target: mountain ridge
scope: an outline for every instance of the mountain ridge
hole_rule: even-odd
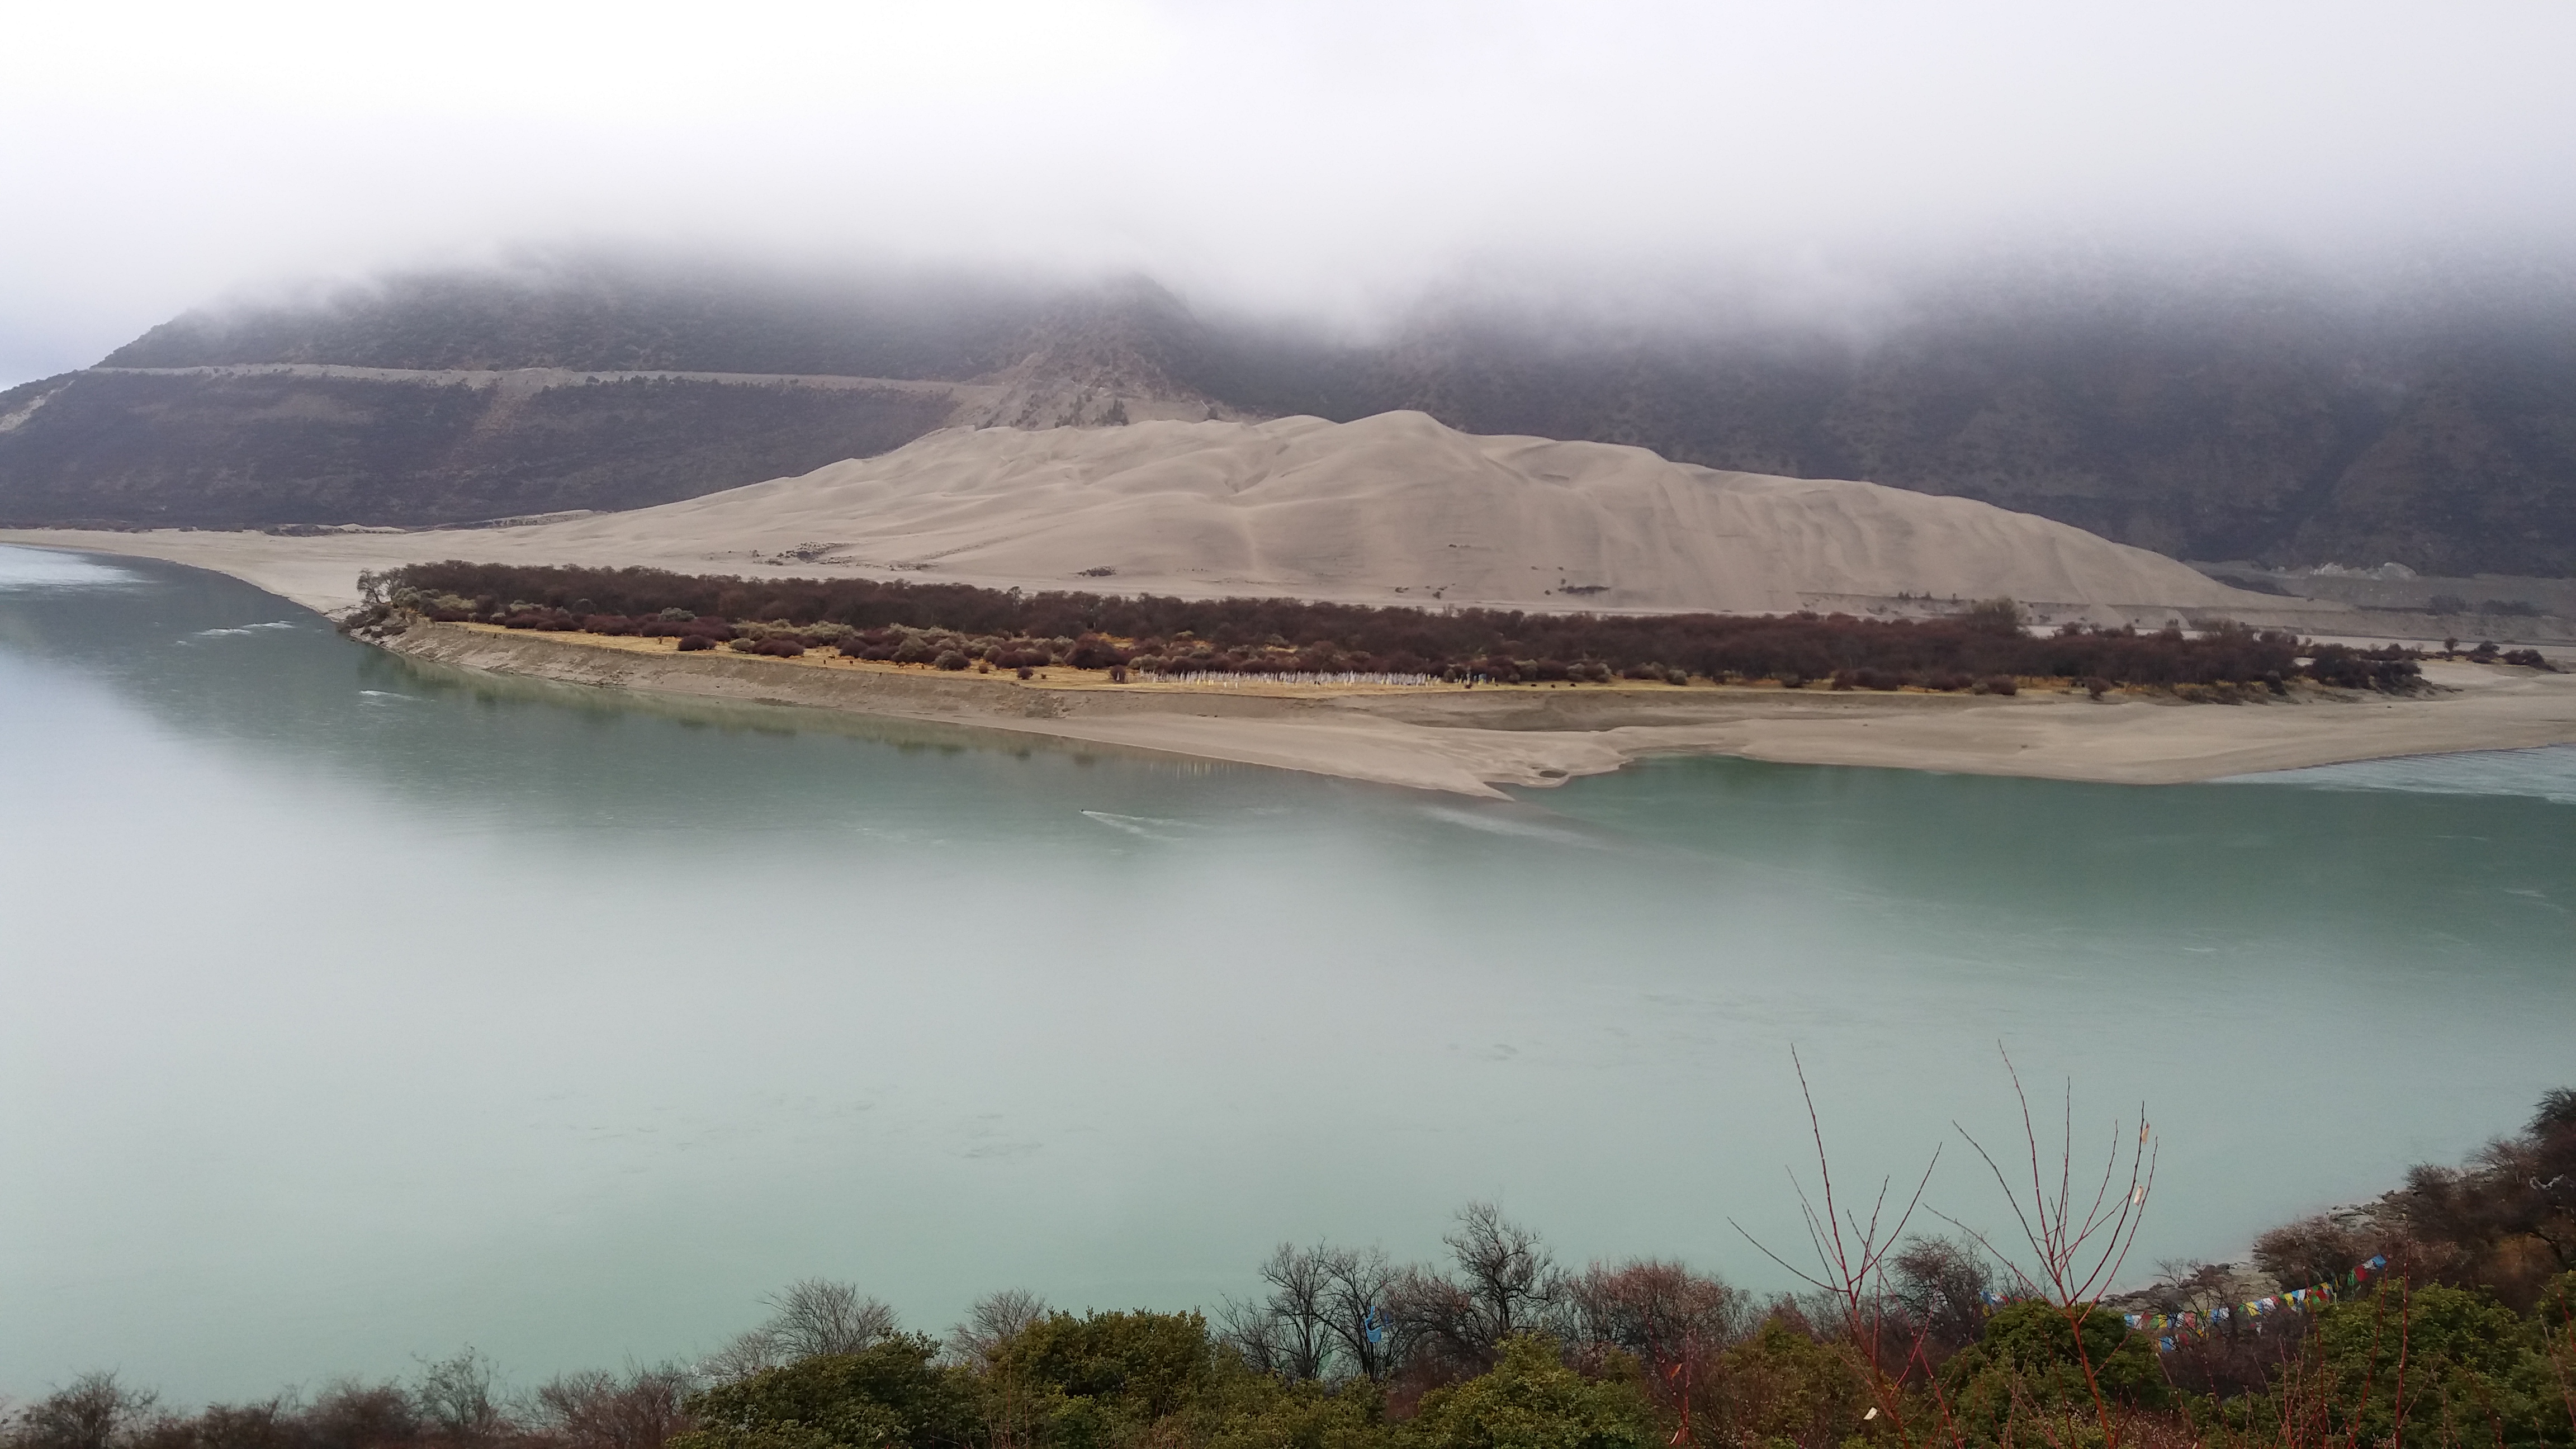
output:
[[[1466,431],[1633,444],[1697,466],[1795,476],[1858,478],[2035,513],[2169,555],[2296,565],[2398,561],[2425,573],[2576,576],[2576,291],[2544,276],[2514,302],[2458,285],[2361,300],[2275,278],[2248,282],[2068,276],[1928,292],[1858,335],[1789,321],[1681,317],[1634,325],[1461,302],[1416,314],[1379,342],[1339,342],[1201,313],[1148,280],[1047,289],[943,279],[841,284],[597,269],[536,276],[453,274],[395,280],[315,306],[189,314],[116,350],[102,367],[0,393],[0,521],[231,524],[419,522],[667,501],[884,451],[937,426],[1098,426],[1157,418],[1360,417],[1410,408]],[[325,379],[179,378],[167,369],[267,363],[471,370],[663,370],[721,374],[651,399],[559,396],[460,426],[459,403]],[[945,385],[880,397],[796,395],[778,373]]]

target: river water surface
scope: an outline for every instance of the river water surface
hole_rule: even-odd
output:
[[[95,1366],[191,1401],[412,1368],[471,1342],[524,1383],[569,1368],[691,1355],[759,1319],[761,1294],[808,1273],[855,1280],[934,1331],[983,1291],[1025,1285],[1068,1307],[1215,1305],[1276,1241],[1326,1236],[1428,1257],[1457,1205],[1487,1197],[1548,1233],[1561,1258],[1674,1254],[1766,1289],[1786,1282],[1738,1233],[1798,1242],[1786,1168],[1809,1153],[1790,1050],[1803,1058],[1844,1180],[1918,1170],[1945,1141],[1930,1199],[1970,1222],[1998,1214],[1952,1123],[1999,1137],[2017,1122],[1998,1043],[2051,1103],[2070,1078],[2088,1143],[2145,1100],[2162,1150],[2137,1278],[2159,1257],[2225,1257],[2280,1217],[2383,1189],[2412,1160],[2457,1158],[2576,1072],[2576,750],[2399,762],[2180,788],[2130,788],[1711,760],[1661,761],[1503,804],[796,711],[662,703],[421,666],[341,640],[316,618],[235,581],[171,567],[0,548],[0,1391],[21,1397]]]

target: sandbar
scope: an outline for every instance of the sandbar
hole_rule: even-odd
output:
[[[2224,706],[2125,692],[2097,702],[2078,693],[2031,689],[2012,697],[1690,686],[1371,690],[1186,689],[965,675],[814,659],[781,661],[719,651],[687,655],[619,647],[617,641],[426,623],[389,642],[402,653],[495,672],[686,696],[790,704],[958,724],[1481,796],[1609,771],[1648,754],[1716,754],[1789,763],[1887,767],[2151,785],[2384,757],[2576,743],[2576,675],[2428,660],[2426,693],[2401,699],[2371,695]],[[355,604],[358,570],[488,551],[474,546],[515,530],[274,536],[239,532],[0,530],[0,542],[162,559],[233,575],[327,615]],[[2346,610],[2327,629],[2342,635],[2361,619]]]
[[[1056,669],[1035,680],[811,657],[786,661],[717,650],[682,655],[667,641],[617,640],[421,622],[384,644],[409,657],[506,674],[712,699],[812,707],[954,724],[1485,797],[1611,771],[1647,755],[1681,754],[2149,785],[2384,757],[2576,743],[2576,674],[2433,660],[2424,664],[2429,690],[2413,697],[2309,694],[2292,701],[2238,705],[2186,704],[2155,696],[2030,689],[2011,697],[1701,685],[1285,688],[1112,685],[1101,674]]]

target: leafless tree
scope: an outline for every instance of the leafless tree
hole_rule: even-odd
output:
[[[1542,1328],[1559,1286],[1552,1257],[1536,1233],[1505,1218],[1493,1203],[1472,1203],[1459,1213],[1456,1228],[1442,1239],[1450,1248],[1458,1277],[1416,1267],[1397,1274],[1387,1293],[1389,1309],[1405,1357],[1426,1356],[1440,1372],[1478,1372],[1491,1365],[1504,1338]]]
[[[703,1358],[696,1369],[714,1382],[731,1382],[810,1357],[859,1352],[895,1334],[898,1324],[891,1307],[847,1284],[819,1278],[801,1280],[762,1300],[773,1309],[770,1319]]]
[[[624,1376],[596,1370],[561,1376],[538,1388],[533,1395],[534,1418],[570,1449],[660,1449],[668,1438],[690,1427],[682,1405],[689,1387],[688,1375],[675,1366],[633,1369]]]
[[[2057,1164],[2045,1163],[2026,1095],[2007,1054],[2005,1062],[2021,1106],[2025,1131],[2027,1184],[2018,1184],[1971,1134],[1958,1128],[2001,1187],[2032,1255],[2027,1265],[2013,1261],[1980,1235],[1960,1227],[2008,1267],[2024,1292],[2044,1295],[2062,1307],[2091,1306],[2118,1276],[2142,1223],[2154,1171],[2153,1138],[2142,1108],[2133,1146],[2124,1146],[2127,1124],[2114,1121],[2105,1164],[2088,1201],[2073,1174],[2072,1087],[2068,1083]],[[2058,1171],[2058,1183],[2048,1184],[2045,1175],[2052,1164]]]
[[[1486,1337],[1494,1344],[1511,1335],[1539,1327],[1556,1291],[1553,1258],[1536,1233],[1504,1217],[1494,1203],[1472,1203],[1458,1215],[1458,1227],[1442,1240],[1449,1246],[1475,1304]]]
[[[714,1383],[736,1382],[784,1365],[788,1360],[774,1336],[764,1327],[744,1332],[699,1360],[693,1368],[697,1376]]]
[[[1263,1307],[1276,1328],[1284,1376],[1296,1381],[1323,1378],[1332,1343],[1330,1299],[1330,1250],[1322,1245],[1305,1249],[1283,1242],[1257,1271],[1268,1288]]]
[[[1266,1303],[1258,1299],[1240,1300],[1227,1296],[1214,1320],[1214,1337],[1234,1351],[1251,1369],[1292,1382],[1297,1377],[1283,1325]]]
[[[7,1438],[15,1449],[115,1449],[141,1427],[156,1407],[158,1397],[149,1391],[126,1388],[111,1371],[87,1373],[15,1413],[6,1424]]]
[[[1691,1273],[1682,1263],[1634,1259],[1614,1266],[1598,1263],[1559,1280],[1555,1309],[1559,1335],[1576,1361],[1590,1372],[1607,1371],[1613,1353],[1628,1355],[1647,1370],[1646,1387],[1659,1403],[1676,1413],[1683,1428],[1673,1442],[1688,1442],[1691,1408],[1696,1392],[1709,1381],[1717,1354],[1743,1335],[1753,1311],[1748,1296],[1714,1276]]]
[[[1818,1170],[1815,1190],[1790,1172],[1816,1265],[1812,1271],[1792,1263],[1735,1225],[1756,1248],[1798,1278],[1815,1296],[1814,1321],[1832,1325],[1860,1359],[1874,1405],[1900,1449],[1921,1449],[1925,1432],[1902,1385],[1909,1370],[1922,1359],[1923,1333],[1920,1323],[1910,1323],[1890,1291],[1889,1270],[1939,1158],[1936,1147],[1915,1186],[1904,1199],[1894,1199],[1895,1179],[1883,1175],[1865,1216],[1837,1190],[1819,1114],[1796,1052],[1791,1057],[1808,1114]],[[1958,1441],[1945,1406],[1936,1394],[1934,1403],[1945,1437]]]
[[[789,1360],[859,1352],[895,1334],[898,1325],[893,1309],[871,1296],[861,1294],[854,1285],[818,1278],[797,1281],[766,1300],[775,1312],[765,1328]]]
[[[1039,1295],[1024,1289],[1006,1289],[979,1298],[970,1308],[967,1318],[951,1328],[949,1352],[959,1361],[982,1372],[991,1368],[995,1349],[1047,1315],[1049,1307]]]
[[[301,1441],[318,1449],[377,1449],[411,1442],[419,1436],[420,1420],[412,1396],[393,1383],[370,1384],[354,1379],[344,1379],[328,1384],[298,1416]]]
[[[1339,1306],[1336,1273],[1354,1254],[1322,1244],[1307,1249],[1283,1242],[1257,1270],[1267,1289],[1261,1298],[1248,1301],[1228,1300],[1221,1316],[1221,1335],[1253,1366],[1292,1382],[1325,1379],[1345,1338],[1337,1321]],[[1353,1320],[1363,1345],[1375,1320],[1364,1308]]]
[[[1413,1265],[1397,1271],[1389,1287],[1387,1313],[1393,1328],[1395,1364],[1442,1379],[1471,1376],[1490,1366],[1494,1345],[1481,1333],[1473,1297],[1465,1287],[1438,1271]]]
[[[1331,1249],[1324,1265],[1329,1326],[1340,1350],[1359,1376],[1375,1381],[1384,1378],[1395,1360],[1394,1326],[1390,1320],[1389,1299],[1398,1274],[1383,1251],[1374,1247],[1365,1249]]]
[[[495,1370],[492,1361],[469,1345],[452,1358],[426,1363],[412,1394],[421,1414],[449,1443],[461,1446],[482,1446],[494,1443],[514,1427],[494,1396]]]
[[[1669,1365],[1687,1353],[1721,1349],[1742,1336],[1753,1307],[1747,1295],[1715,1276],[1693,1273],[1682,1263],[1657,1260],[1632,1260],[1615,1265],[1596,1264],[1560,1280],[1556,1295],[1562,1337],[1575,1344],[1619,1348],[1652,1365]]]
[[[289,1449],[320,1448],[320,1441],[305,1434],[302,1416],[291,1394],[282,1392],[265,1399],[233,1404],[211,1404],[192,1417],[162,1414],[128,1442],[136,1449]]]
[[[2156,1158],[2152,1133],[2142,1103],[2132,1144],[2126,1121],[2112,1122],[2104,1165],[2087,1198],[2083,1181],[2075,1176],[2071,1080],[2066,1087],[2058,1162],[2049,1164],[2039,1142],[2029,1100],[2007,1052],[2002,1056],[2020,1107],[2025,1135],[2025,1162],[2010,1173],[1963,1127],[1956,1128],[1988,1168],[2004,1196],[2031,1257],[2019,1262],[1955,1219],[1948,1219],[2006,1267],[2026,1295],[2042,1298],[2068,1323],[2106,1449],[2120,1449],[2130,1429],[2130,1416],[2107,1399],[2080,1330],[2120,1272],[2140,1230],[2151,1191]],[[2046,1178],[2052,1166],[2059,1176],[2053,1185]]]
[[[1039,1436],[1041,1406],[1050,1389],[1032,1382],[1011,1363],[1005,1351],[1011,1341],[1048,1316],[1050,1308],[1036,1293],[1011,1288],[985,1296],[972,1304],[966,1320],[953,1327],[947,1355],[983,1374],[985,1392],[980,1396],[984,1425],[984,1442],[991,1449],[1016,1449],[1034,1443]]]
[[[1993,1268],[1973,1241],[1943,1237],[1919,1236],[1907,1239],[1892,1259],[1891,1290],[1895,1298],[1925,1331],[1928,1344],[1936,1345],[1946,1354],[1976,1341],[1982,1333],[1995,1280]]]

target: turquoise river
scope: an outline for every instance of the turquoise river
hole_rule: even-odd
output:
[[[982,1292],[1022,1285],[1068,1308],[1217,1305],[1277,1241],[1323,1237],[1428,1258],[1457,1206],[1485,1198],[1546,1232],[1560,1259],[1676,1255],[1766,1290],[1787,1282],[1745,1239],[1801,1244],[1787,1167],[1812,1162],[1790,1052],[1802,1058],[1845,1183],[1916,1171],[1940,1147],[1931,1203],[1971,1223],[1999,1214],[1959,1135],[2016,1131],[2003,1047],[2052,1112],[2070,1080],[2086,1152],[2144,1102],[2161,1156],[2133,1281],[2163,1258],[2225,1258],[2282,1217],[2385,1189],[2411,1161],[2457,1159],[2576,1072],[2576,750],[2404,761],[2187,787],[2127,787],[1673,759],[1499,803],[819,714],[656,701],[426,668],[340,639],[323,621],[236,581],[172,567],[0,548],[0,1392],[22,1398],[98,1366],[187,1404],[358,1374],[397,1375],[472,1343],[523,1385],[566,1369],[689,1357],[758,1320],[761,1295],[806,1274],[853,1280],[935,1332]]]

